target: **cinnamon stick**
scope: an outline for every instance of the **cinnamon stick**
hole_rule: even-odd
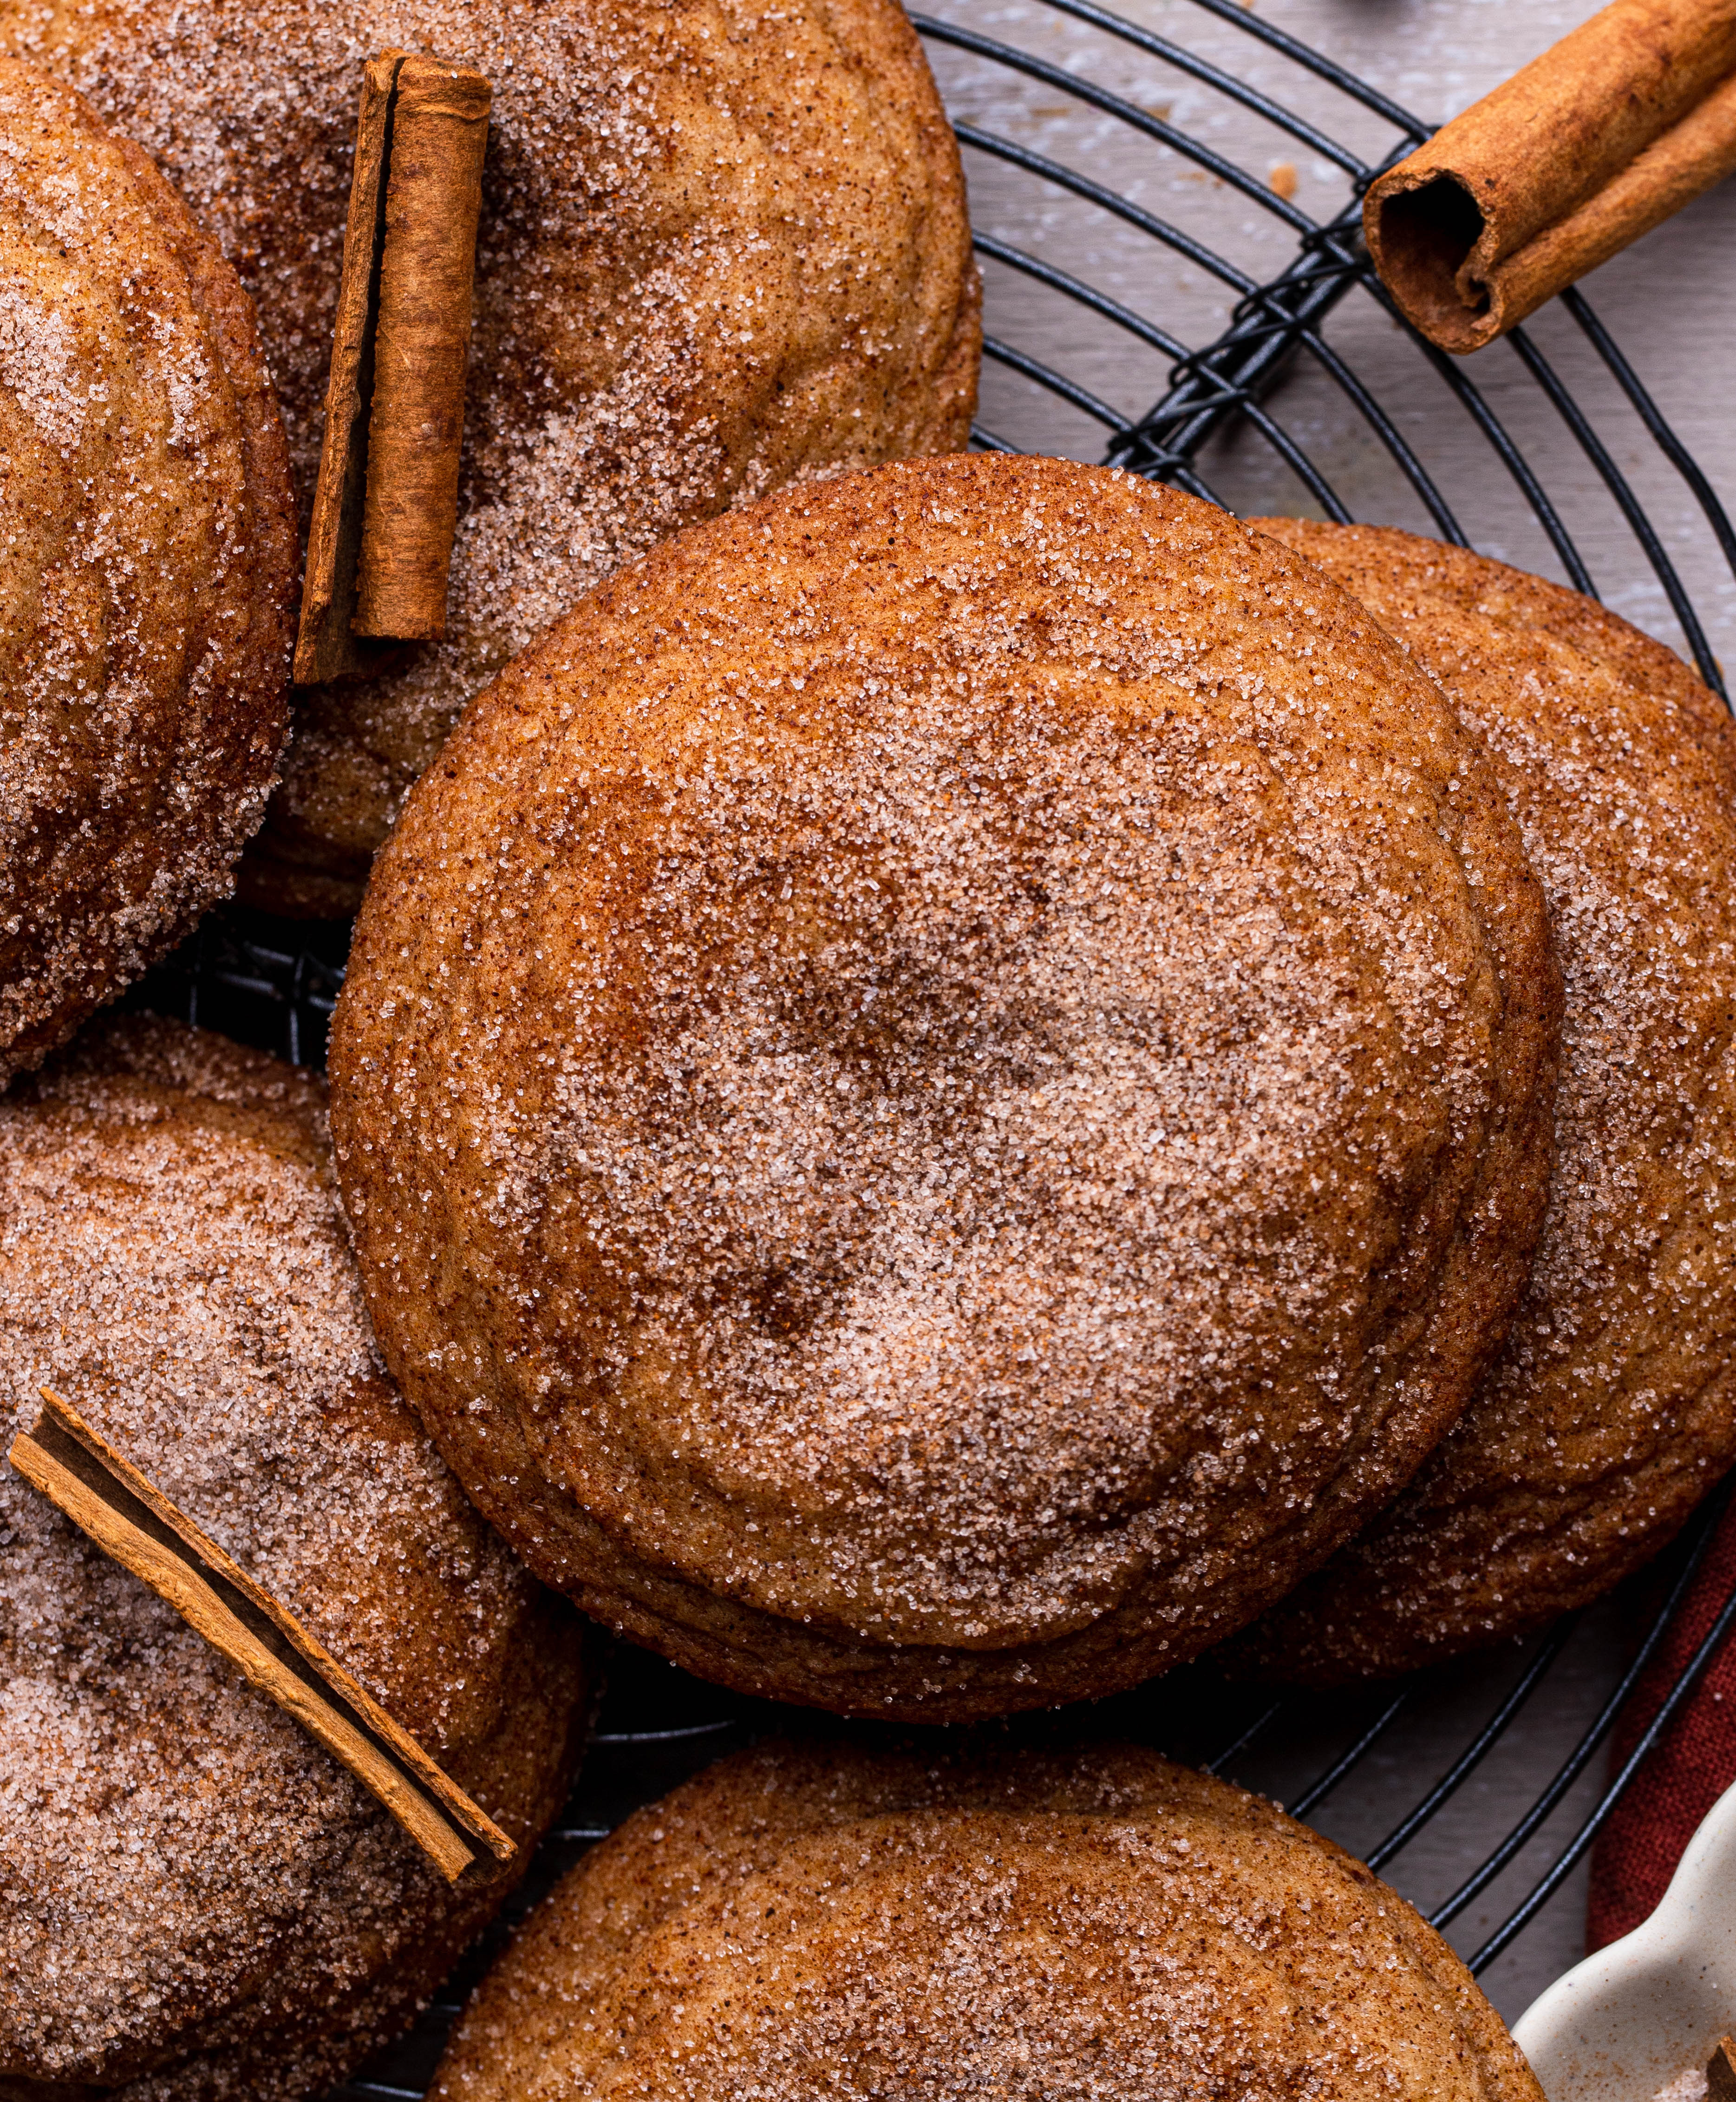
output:
[[[516,1845],[296,1620],[58,1395],[43,1388],[44,1407],[32,1430],[14,1439],[10,1463],[101,1547],[172,1606],[193,1628],[297,1720],[365,1785],[454,1883],[471,1870],[512,1859]]]
[[[298,684],[315,684],[372,669],[369,651],[357,643],[352,628],[367,461],[367,411],[373,392],[379,263],[383,231],[386,161],[392,95],[405,53],[392,50],[367,63],[364,72],[321,457],[311,521],[294,671]]]
[[[394,94],[363,526],[353,628],[359,636],[423,640],[443,636],[449,566],[456,523],[460,446],[481,175],[492,90],[481,74],[414,55],[401,62]]]
[[[1736,2041],[1727,2036],[1721,2039],[1707,2066],[1707,2102],[1736,2102]]]
[[[491,90],[480,73],[432,59],[389,50],[367,64],[364,73],[320,468],[315,493],[294,667],[297,683],[312,684],[377,671],[396,643],[443,634],[447,577],[454,534],[480,182]]]
[[[1615,0],[1375,181],[1364,200],[1364,229],[1376,269],[1407,318],[1442,348],[1464,354],[1490,341],[1736,168],[1736,0]]]

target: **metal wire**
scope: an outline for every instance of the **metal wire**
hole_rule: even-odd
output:
[[[1047,0],[1053,11],[1096,27],[1211,87],[1285,131],[1356,179],[1367,180],[1372,173],[1356,155],[1305,121],[1230,73],[1170,41],[1087,0]],[[912,20],[924,33],[944,35],[952,25],[931,25],[928,18],[913,15]]]
[[[960,142],[1012,164],[1105,211],[1181,255],[1242,293],[1253,295],[1260,290],[1256,281],[1190,236],[1102,185],[1042,153],[961,120],[954,126]]]
[[[1238,12],[1242,0],[1194,0],[1192,3],[1257,41],[1261,42],[1397,126],[1405,135],[1406,146],[1419,142],[1429,135],[1429,128],[1374,87],[1293,36],[1249,13]],[[1082,15],[1083,10],[1070,0],[1043,0],[1055,12]],[[1131,24],[1118,21],[1115,33],[1136,43],[1142,34]]]
[[[1570,289],[1561,297],[1561,304],[1574,318],[1618,382],[1649,432],[1694,494],[1715,534],[1727,564],[1736,572],[1736,530],[1703,472],[1663,417],[1630,366],[1577,289]]]
[[[1736,1619],[1736,1592],[1723,1605],[1710,1629],[1672,1685],[1662,1705],[1596,1805],[1548,1869],[1503,1923],[1468,1961],[1474,1973],[1487,1967],[1517,1936],[1572,1871],[1608,1820],[1645,1759],[1691,1692],[1702,1672],[1722,1645]]]
[[[1251,1751],[1266,1733],[1269,1727],[1284,1713],[1289,1703],[1282,1696],[1268,1705],[1248,1727],[1241,1732],[1218,1754],[1200,1761],[1202,1770],[1216,1776],[1224,1772],[1233,1763]]]
[[[1047,61],[959,25],[914,13],[910,19],[920,33],[935,41],[991,59],[1013,71],[1040,82],[1122,121],[1159,144],[1167,145],[1305,236],[1318,231],[1312,219],[1252,175],[1164,119]]]
[[[1408,1686],[1395,1695],[1365,1732],[1313,1782],[1304,1789],[1286,1807],[1290,1815],[1301,1820],[1322,1803],[1362,1763],[1408,1706],[1413,1690]]]
[[[1725,1501],[1721,1496],[1700,1516],[1692,1550],[1629,1666],[1566,1758],[1529,1809],[1476,1870],[1428,1918],[1437,1930],[1448,1925],[1513,1860],[1529,1838],[1541,1829],[1610,1732],[1621,1710],[1658,1647],[1709,1545],[1712,1526]],[[1517,1928],[1537,1892],[1534,1890],[1490,1939],[1504,1947]],[[1669,1697],[1673,1704],[1685,1696],[1699,1667],[1693,1661],[1679,1678]],[[1590,1824],[1592,1834],[1613,1809],[1620,1789],[1610,1794],[1606,1809]]]
[[[1018,371],[1120,436],[1129,428],[1125,419],[1083,388],[1060,374],[1038,359],[985,335],[982,346],[985,357]]]
[[[1582,1618],[1578,1612],[1567,1615],[1556,1627],[1499,1707],[1446,1773],[1399,1825],[1363,1856],[1367,1866],[1377,1869],[1395,1857],[1442,1809],[1495,1746],[1557,1662]]]
[[[1057,267],[980,230],[972,235],[975,251],[1003,264],[1105,318],[1179,361],[1189,356],[1185,345],[1171,334]]]
[[[1399,321],[1362,248],[1357,197],[1375,173],[1427,135],[1428,127],[1389,98],[1234,0],[1191,0],[1200,13],[1272,51],[1393,128],[1390,152],[1373,162],[1216,62],[1085,0],[1041,0],[1051,13],[1171,69],[1299,142],[1344,174],[1354,194],[1339,215],[1321,225],[1213,146],[1070,69],[955,22],[913,16],[929,42],[1046,86],[1212,175],[1295,233],[1297,247],[1286,268],[1264,283],[1198,237],[1055,157],[968,121],[957,123],[961,144],[1056,193],[1096,209],[1204,272],[1236,299],[1219,336],[1191,349],[1169,326],[999,233],[976,229],[978,254],[1171,361],[1167,384],[1151,408],[1131,417],[1027,345],[994,336],[986,354],[1109,432],[1107,459],[1212,500],[1199,459],[1213,441],[1235,428],[1258,437],[1331,517],[1353,515],[1329,476],[1276,410],[1274,396],[1299,360],[1319,370],[1362,419],[1444,539],[1468,545],[1467,525],[1380,399],[1326,332],[1346,299],[1366,295]],[[320,1062],[342,973],[346,929],[306,932],[231,907],[214,915],[184,951],[148,978],[133,1002],[211,1024],[296,1058]],[[759,1726],[757,1709],[674,1674],[650,1711],[617,1714],[597,1736],[584,1783],[534,1862],[527,1890],[538,1888],[616,1823],[626,1804],[649,1798]],[[1432,1915],[1444,1927],[1494,1883],[1544,1831],[1598,1751],[1663,1637],[1704,1555],[1721,1502],[1705,1507],[1678,1554],[1674,1578],[1628,1670],[1526,1810]],[[1508,339],[1539,403],[1571,434],[1658,579],[1703,678],[1722,694],[1725,686],[1691,595],[1611,444],[1540,347],[1534,326]],[[1397,1860],[1440,1816],[1558,1668],[1576,1624],[1570,1618],[1539,1643],[1435,1781],[1366,1856],[1377,1869]],[[1668,1692],[1659,1714],[1585,1817],[1469,1959],[1486,1969],[1540,1913],[1583,1856],[1736,1617],[1733,1597]],[[1486,443],[1578,588],[1592,593],[1594,582],[1570,529],[1521,444],[1464,365],[1413,337],[1428,375]],[[1570,292],[1559,304],[1626,406],[1696,502],[1723,559],[1736,574],[1736,530],[1707,479],[1582,294]],[[1433,1683],[1426,1673],[1386,1692],[1290,1806],[1304,1816],[1342,1791]],[[1233,1775],[1303,1729],[1302,1697],[1266,1695],[1223,1723],[1204,1769]],[[416,2046],[427,2063],[498,1931],[427,2012]],[[412,2098],[423,2093],[394,2061],[339,2095]],[[985,450],[1014,451],[1014,444],[979,425],[973,440]]]
[[[1137,471],[1209,495],[1194,463],[1207,438],[1238,417],[1259,429],[1331,517],[1346,522],[1352,515],[1315,462],[1259,404],[1299,350],[1304,348],[1352,399],[1448,539],[1466,543],[1451,508],[1384,410],[1323,342],[1319,325],[1352,288],[1363,288],[1406,327],[1360,248],[1359,206],[1353,203],[1328,227],[1318,227],[1244,171],[1227,174],[1223,157],[1167,123],[1052,64],[970,30],[916,16],[925,34],[1055,86],[1183,153],[1297,228],[1304,238],[1297,262],[1272,286],[1250,286],[1243,273],[1181,231],[1152,220],[1145,228],[1244,294],[1227,331],[1216,343],[1177,359],[1169,394],[1131,428],[1111,413],[1097,418],[1116,432],[1108,456]],[[1609,489],[1663,588],[1703,679],[1727,698],[1723,676],[1693,605],[1658,534],[1605,441],[1525,330],[1508,339]],[[1460,363],[1409,332],[1517,484],[1576,589],[1597,596],[1590,571],[1539,477]],[[1736,533],[1711,487],[1579,292],[1565,301],[1652,437],[1699,502],[1726,561],[1736,570]],[[1300,119],[1220,69],[1084,0],[1043,0],[1052,11],[1090,24],[1197,78],[1301,139]],[[1383,114],[1404,133],[1395,155],[1428,134],[1419,120],[1267,24],[1241,20],[1215,0],[1194,0]],[[1125,216],[1127,206],[1047,157],[961,126],[960,137]],[[1330,155],[1361,189],[1375,171],[1341,149]],[[1059,393],[1070,383],[1047,368],[1028,375]]]

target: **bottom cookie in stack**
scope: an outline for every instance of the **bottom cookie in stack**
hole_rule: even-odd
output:
[[[726,2102],[908,2096],[1040,2095],[1045,2102],[1171,2102],[1178,2095],[1375,2102],[1542,2102],[1536,2081],[1458,1958],[1407,1905],[1356,1860],[1260,1798],[1129,1746],[969,1760],[772,1742],[724,1762],[631,1820],[558,1886],[478,1992],[429,2091],[441,2102]]]
[[[52,1385],[302,1621],[520,1846],[514,1865],[456,1891],[352,1776],[134,1577],[109,1560],[11,1469],[0,1469],[0,2102],[264,2102],[319,2094],[397,2030],[498,1906],[562,1801],[581,1730],[583,1680],[577,1617],[526,1575],[476,1514],[379,1366],[326,1167],[322,1086],[310,1076],[212,1036],[140,1017],[106,1027],[0,1105],[0,1373],[12,1424],[33,1421],[39,1386]]]
[[[1729,887],[1736,857],[1736,747],[1724,707],[1672,653],[1589,599],[1489,559],[1392,530],[1264,520],[1261,527],[1319,565],[1356,596],[1444,690],[1496,769],[1545,891],[1566,986],[1555,1170],[1534,1270],[1503,1351],[1460,1421],[1393,1506],[1236,1644],[1234,1656],[1266,1674],[1321,1681],[1398,1672],[1534,1629],[1600,1595],[1662,1547],[1736,1456],[1736,925]]]

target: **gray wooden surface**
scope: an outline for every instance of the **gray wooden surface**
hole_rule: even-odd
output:
[[[1726,375],[1736,335],[1736,187],[1712,193],[1587,282],[1585,289],[1659,406],[1726,502],[1736,499],[1736,463]],[[982,61],[937,49],[935,64],[953,113],[1043,151],[1201,239],[1260,279],[1276,275],[1295,254],[1295,234],[1230,186],[1043,82],[1018,81]],[[1257,0],[1263,17],[1326,51],[1428,120],[1455,113],[1593,11],[1579,0]],[[1194,134],[1265,183],[1276,168],[1294,171],[1295,202],[1318,220],[1331,216],[1349,196],[1344,176],[1325,159],[1176,69],[1029,0],[929,0],[929,11],[1040,54]],[[966,154],[976,224],[1083,278],[1197,347],[1225,326],[1236,295],[1149,236],[979,153]],[[1440,482],[1473,545],[1558,578],[1563,572],[1510,476],[1424,359],[1372,302],[1356,295],[1327,332]],[[1526,1807],[1619,1671],[1622,1633],[1607,1612],[1584,1629],[1547,1692],[1424,1840],[1403,1856],[1394,1878],[1420,1902],[1438,1901]],[[1608,603],[1679,647],[1681,636],[1662,588],[1575,440],[1507,344],[1495,344],[1465,366],[1531,462]],[[1730,661],[1736,588],[1696,504],[1558,309],[1533,323],[1537,342],[1588,409],[1657,526],[1720,656]],[[989,330],[1050,362],[1123,415],[1138,412],[1162,394],[1170,361],[1000,264],[985,269]],[[1490,1667],[1472,1665],[1402,1727],[1316,1820],[1348,1844],[1369,1846],[1423,1792],[1487,1710]],[[1269,403],[1359,517],[1429,530],[1428,518],[1359,414],[1331,381],[1302,363]],[[1118,0],[1121,12],[1252,83],[1367,157],[1384,156],[1396,136],[1386,125],[1189,0]],[[1101,456],[1101,429],[1021,378],[991,366],[985,379],[981,421],[1019,446],[1088,459]],[[1583,1869],[1484,1981],[1509,2020],[1583,1951]],[[1214,489],[1236,510],[1319,514],[1318,507],[1264,441],[1244,433],[1213,446],[1201,463]],[[1472,1948],[1590,1806],[1605,1776],[1601,1756],[1517,1867],[1454,1930],[1458,1945]],[[1271,1754],[1244,1776],[1282,1794],[1311,1749],[1300,1745]]]
[[[1586,289],[1660,406],[1727,499],[1736,481],[1736,458],[1725,379],[1736,322],[1736,214],[1729,188],[1707,196],[1588,281]],[[1259,278],[1276,274],[1295,253],[1293,233],[1227,185],[1110,118],[1090,113],[1047,85],[941,51],[935,59],[953,113],[1043,150],[1201,238]],[[1260,15],[1338,58],[1426,118],[1451,115],[1593,10],[1579,0],[1260,0]],[[1295,170],[1296,204],[1323,220],[1348,200],[1346,181],[1328,162],[1207,87],[1031,0],[937,0],[930,11],[1039,52],[1192,132],[1264,180],[1276,166]],[[1226,324],[1235,295],[1145,235],[979,153],[966,156],[977,224],[1084,278],[1198,347]],[[1485,551],[1559,577],[1562,573],[1512,481],[1416,351],[1371,301],[1357,294],[1335,317],[1327,336],[1371,387],[1446,492],[1471,540]],[[1465,366],[1534,463],[1608,602],[1667,640],[1679,639],[1662,590],[1579,446],[1506,344],[1494,344]],[[1736,614],[1736,589],[1691,495],[1625,407],[1579,333],[1557,310],[1544,311],[1532,333],[1593,415],[1663,534],[1720,654]],[[1145,407],[1162,392],[1169,361],[992,262],[985,271],[990,330],[1043,357],[1126,414]],[[1122,11],[1260,88],[1367,157],[1385,153],[1397,135],[1380,121],[1189,0],[1123,0]],[[1270,404],[1359,517],[1426,530],[1429,521],[1364,422],[1331,381],[1303,361]],[[991,366],[984,385],[982,421],[1018,445],[1090,458],[1101,451],[1097,427],[1018,377]],[[1215,489],[1240,512],[1318,509],[1262,440],[1216,446],[1202,462]]]

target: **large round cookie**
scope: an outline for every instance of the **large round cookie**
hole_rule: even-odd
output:
[[[286,727],[290,611],[296,559],[285,442],[246,296],[221,256],[144,153],[106,130],[82,100],[25,65],[0,60],[0,1084],[39,1059],[174,942],[232,882],[233,863],[261,818]]]
[[[8,2102],[281,2102],[321,2092],[400,2027],[497,1905],[560,1801],[574,1754],[581,1683],[575,1616],[528,1577],[481,1522],[378,1366],[326,1162],[322,1089],[308,1075],[179,1026],[133,1018],[106,1029],[0,1105],[0,1356],[7,1428],[34,1419],[39,1383],[53,1384],[292,1611],[522,1847],[512,1869],[455,1894],[384,1811],[312,1739],[9,1469],[0,1469],[0,2095]]]
[[[835,480],[686,533],[600,591],[478,700],[413,797],[370,888],[333,1036],[334,1138],[366,1288],[387,1359],[461,1478],[530,1564],[600,1616],[706,1676],[845,1710],[959,1717],[1110,1691],[1192,1655],[1278,1597],[1409,1476],[1469,1395],[1521,1288],[1545,1191],[1557,986],[1539,894],[1496,790],[1437,691],[1330,581],[1212,508],[1118,473],[1057,462],[961,455]]]
[[[1260,1799],[1129,1746],[1044,1755],[929,1758],[773,1743],[728,1760],[634,1816],[556,1888],[478,1991],[429,2090],[434,2102],[806,2101],[809,2097],[1040,2095],[1045,2102],[1171,2102],[1176,2096],[1309,2096],[1335,2102],[1542,2102],[1536,2081],[1457,1957],[1409,1906],[1357,1861]]]
[[[1461,1421],[1406,1495],[1250,1638],[1243,1652],[1264,1670],[1319,1678],[1396,1671],[1530,1629],[1596,1596],[1654,1553],[1736,1457],[1736,771],[1727,716],[1671,654],[1588,600],[1487,559],[1393,530],[1264,520],[1261,526],[1330,570],[1440,682],[1500,774],[1552,911],[1566,987],[1554,1188],[1533,1275],[1503,1355]]]
[[[287,911],[349,913],[408,786],[434,756],[463,702],[612,567],[678,526],[817,470],[963,446],[975,397],[981,323],[958,151],[916,38],[896,0],[0,0],[0,45],[41,55],[156,154],[217,231],[257,302],[304,489],[312,490],[340,262],[361,60],[387,47],[426,49],[476,65],[494,82],[449,634],[370,682],[302,691],[284,783],[242,880],[253,902]]]

